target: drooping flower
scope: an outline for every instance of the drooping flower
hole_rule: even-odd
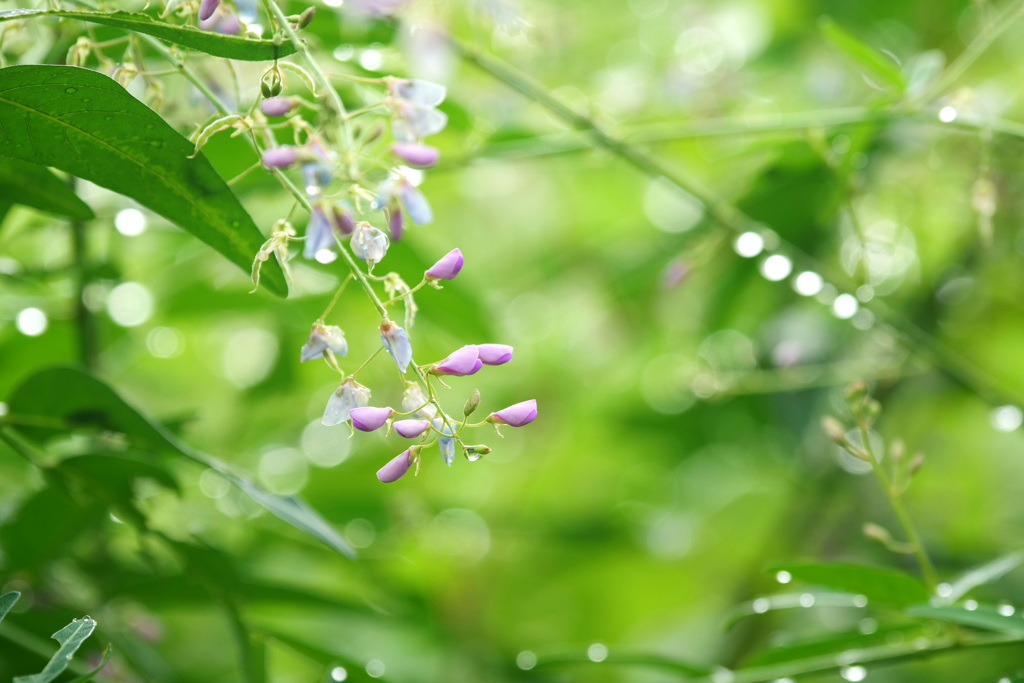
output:
[[[487,421],[497,424],[503,424],[515,427],[523,426],[535,420],[538,414],[536,400],[530,400],[515,404],[504,409],[491,414]]]
[[[418,383],[408,384],[403,394],[402,407],[404,412],[408,412],[415,411],[414,416],[432,419],[437,413],[437,409],[433,404],[429,403],[427,398],[422,389]]]
[[[432,278],[436,280],[452,280],[458,275],[464,264],[464,258],[460,249],[456,248],[446,254],[425,272],[425,276],[429,279]]]
[[[342,236],[347,236],[352,234],[355,229],[355,223],[347,207],[342,207],[336,204],[332,206],[332,220],[335,230]]]
[[[396,481],[405,475],[415,460],[412,448],[398,455],[377,471],[376,476],[383,483],[390,483]]]
[[[321,323],[316,323],[301,350],[300,362],[305,362],[323,357],[324,352],[328,350],[338,356],[347,356],[347,341],[341,328],[337,326],[326,326]]]
[[[365,222],[359,222],[355,227],[351,240],[351,249],[354,255],[368,263],[371,268],[382,260],[386,254],[390,244],[390,240],[386,234]]]
[[[295,101],[291,98],[287,97],[270,97],[263,100],[260,104],[261,111],[266,115],[272,117],[278,117],[283,116],[293,109],[295,105]]]
[[[384,346],[395,362],[401,372],[405,374],[412,359],[412,348],[407,332],[389,319],[380,326],[381,339]]]
[[[321,423],[327,426],[333,426],[348,421],[350,417],[350,411],[355,408],[368,406],[371,394],[370,389],[360,384],[353,379],[347,379],[332,395],[329,399],[322,418]]]
[[[398,206],[394,206],[389,209],[389,216],[388,225],[390,236],[393,241],[398,242],[404,232],[404,219],[402,211]]]
[[[220,3],[220,0],[202,0],[198,14],[199,21],[206,21],[212,16],[217,9]]]
[[[396,433],[405,438],[415,438],[421,435],[431,424],[426,420],[406,419],[394,422],[393,426]]]
[[[392,128],[395,138],[402,142],[416,142],[427,136],[438,133],[447,125],[448,116],[435,108],[445,99],[446,91],[444,86],[428,81],[416,79],[412,80],[392,79],[388,82],[391,95],[390,103],[393,114]]]
[[[437,148],[422,143],[410,142],[397,143],[392,146],[392,153],[400,159],[413,166],[428,168],[434,166],[439,159],[440,154]]]
[[[512,359],[513,353],[513,347],[508,345],[498,344],[479,344],[477,348],[480,360],[487,365],[500,365],[508,362]]]
[[[331,249],[335,243],[331,224],[324,213],[321,205],[315,205],[306,228],[306,233],[303,252],[303,256],[308,259],[315,259],[316,254],[323,249]]]
[[[298,151],[292,146],[283,145],[264,150],[261,159],[264,166],[268,168],[286,168],[294,164],[298,157]]]
[[[476,346],[469,345],[452,352],[448,357],[430,367],[428,372],[437,375],[465,376],[473,374],[480,370],[483,364],[479,359]]]
[[[452,429],[446,424],[442,418],[438,417],[433,419],[432,424],[442,435],[438,440],[438,446],[441,454],[446,465],[451,466],[455,455],[455,442]]]
[[[423,194],[411,183],[404,178],[399,182],[397,194],[404,210],[410,221],[417,225],[425,225],[433,222],[433,215],[431,207]]]
[[[349,415],[353,425],[357,429],[367,432],[375,431],[386,424],[388,420],[395,412],[391,407],[357,407],[350,410]]]

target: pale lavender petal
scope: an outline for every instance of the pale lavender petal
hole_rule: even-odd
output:
[[[263,100],[260,104],[261,111],[266,115],[272,117],[278,117],[283,116],[289,112],[295,105],[295,101],[291,98],[287,97],[271,97]]]
[[[425,275],[432,278],[449,280],[454,279],[460,272],[464,264],[464,258],[460,249],[456,248],[445,255],[426,271]]]
[[[412,359],[412,348],[408,335],[404,329],[389,321],[380,326],[381,339],[385,348],[395,361],[400,371],[405,374]]]
[[[536,400],[528,400],[508,407],[500,411],[491,414],[488,419],[492,422],[502,424],[506,424],[513,427],[523,426],[535,420],[538,414]]]
[[[433,220],[433,214],[430,206],[423,194],[415,187],[407,181],[403,181],[399,188],[399,196],[408,217],[414,224],[419,225],[430,224]]]
[[[394,422],[393,426],[396,433],[405,438],[415,438],[421,435],[429,426],[429,422],[426,420],[407,419]]]
[[[500,365],[509,362],[513,356],[513,347],[508,345],[498,344],[479,344],[477,347],[480,360],[485,364],[490,365]]]
[[[413,459],[411,450],[406,450],[394,458],[376,472],[376,477],[383,483],[390,483],[396,481],[405,475],[413,463]]]
[[[212,16],[220,4],[220,0],[202,0],[199,10],[198,17],[200,21],[206,21]]]
[[[321,421],[323,425],[332,426],[342,423],[350,419],[350,411],[355,408],[364,407],[368,405],[371,393],[370,389],[352,380],[347,380],[338,390],[333,393],[328,402]]]
[[[262,162],[265,167],[270,168],[285,168],[290,166],[295,163],[298,155],[297,150],[293,147],[284,145],[267,149],[262,154]]]
[[[479,359],[476,347],[469,345],[452,352],[449,356],[432,367],[431,372],[437,375],[445,375],[464,376],[474,374],[482,367],[482,363]]]
[[[404,232],[404,219],[403,214],[400,208],[395,207],[390,210],[389,215],[388,227],[391,238],[394,242],[398,242]]]
[[[320,207],[315,207],[307,225],[304,245],[303,256],[308,259],[314,259],[319,250],[332,248],[335,242],[330,223]]]
[[[393,92],[396,97],[405,101],[425,107],[435,107],[442,103],[447,95],[445,86],[429,81],[418,79],[411,80],[397,80],[393,82]]]
[[[384,425],[394,412],[393,408],[387,407],[382,408],[376,407],[358,407],[350,410],[349,417],[352,421],[354,427],[362,431],[370,432],[380,428]]]
[[[435,165],[439,159],[439,150],[434,147],[420,143],[412,142],[403,142],[392,145],[392,153],[400,159],[413,166],[426,167],[431,167]]]

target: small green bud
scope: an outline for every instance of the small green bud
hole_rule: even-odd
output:
[[[849,385],[845,391],[845,398],[848,403],[852,404],[861,400],[868,395],[868,384],[862,380],[859,380]]]
[[[481,397],[479,389],[475,389],[465,404],[464,409],[464,415],[467,417],[471,415],[476,410],[479,405]]]
[[[315,16],[316,8],[315,6],[310,6],[304,11],[300,15],[297,25],[297,29],[303,29],[309,26]]]
[[[882,543],[884,545],[889,546],[894,540],[890,532],[883,527],[877,524],[868,522],[864,524],[862,531],[866,538]]]
[[[911,460],[908,466],[908,474],[912,475],[924,465],[926,460],[925,456],[921,453],[916,453]]]
[[[265,98],[270,98],[279,95],[282,90],[282,81],[280,73],[276,66],[269,69],[263,76],[261,82],[261,92]]]
[[[890,456],[894,462],[900,462],[905,454],[905,446],[902,440],[897,439],[892,442],[890,448]]]
[[[464,446],[464,453],[467,459],[471,462],[475,462],[485,455],[491,452],[491,448],[483,444]]]
[[[848,443],[845,430],[839,421],[831,417],[825,417],[822,421],[822,429],[828,438],[839,445],[845,447]]]

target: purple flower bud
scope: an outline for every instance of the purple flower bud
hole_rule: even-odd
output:
[[[278,117],[283,116],[289,112],[295,105],[295,101],[291,98],[287,97],[271,97],[263,100],[260,104],[261,111],[266,115],[272,117]]]
[[[484,364],[491,365],[500,365],[508,362],[512,359],[513,353],[513,347],[508,345],[498,344],[482,344],[477,346],[479,357]]]
[[[434,147],[420,143],[412,142],[407,142],[403,143],[397,143],[392,146],[392,153],[400,159],[413,166],[426,167],[431,167],[435,165],[439,158],[439,150]]]
[[[346,209],[335,205],[332,208],[332,220],[335,230],[342,236],[347,236],[352,234],[355,228],[355,223],[350,212]]]
[[[376,407],[358,407],[350,410],[349,415],[353,425],[357,429],[367,432],[375,431],[384,425],[395,411],[389,407],[380,408]]]
[[[405,475],[415,460],[411,448],[398,455],[377,471],[377,478],[383,483],[390,483],[396,481]]]
[[[439,417],[433,419],[432,424],[442,435],[438,440],[438,446],[443,459],[446,465],[450,467],[454,459],[455,453],[455,442],[452,429],[444,423],[443,419]]]
[[[493,413],[489,416],[488,421],[499,424],[505,424],[514,427],[518,427],[523,426],[535,420],[538,414],[536,400],[528,400],[508,407],[500,411]]]
[[[338,356],[347,356],[347,342],[344,334],[339,326],[325,326],[318,323],[313,325],[310,335],[301,350],[300,362],[305,362],[323,357],[324,352],[328,350]]]
[[[297,151],[294,147],[288,146],[279,146],[265,150],[262,155],[262,162],[265,167],[270,168],[285,168],[290,166],[295,163],[298,155]]]
[[[417,225],[424,225],[433,222],[433,216],[431,208],[425,197],[417,188],[404,179],[400,184],[398,190],[399,198],[410,221]]]
[[[410,340],[406,331],[391,321],[387,321],[380,326],[381,338],[384,347],[391,356],[402,373],[406,372],[412,358],[412,349]]]
[[[483,363],[479,360],[476,346],[469,345],[456,350],[443,360],[431,366],[429,372],[436,375],[444,375],[465,376],[473,374],[481,369]]]
[[[426,420],[405,419],[394,422],[393,426],[396,433],[405,438],[415,438],[421,435],[428,428],[430,423]]]
[[[426,271],[425,275],[429,278],[452,280],[458,275],[464,264],[464,258],[460,250],[457,247],[445,255]]]
[[[198,17],[200,21],[206,21],[212,16],[220,4],[220,0],[202,0],[199,10]]]
[[[308,259],[315,259],[317,253],[323,249],[329,249],[334,246],[335,241],[331,225],[321,207],[317,205],[314,209],[306,228],[303,256]]]
[[[386,234],[364,222],[356,225],[350,244],[351,249],[355,256],[367,262],[371,268],[382,260],[388,250],[390,242]]]
[[[404,231],[404,220],[402,212],[400,208],[396,206],[389,209],[389,217],[388,226],[392,241],[397,242],[401,237]]]
[[[370,389],[349,378],[332,395],[328,401],[321,423],[327,426],[337,425],[350,419],[350,411],[355,408],[368,406],[371,394]]]
[[[223,35],[236,35],[242,32],[242,28],[238,16],[233,13],[228,13],[206,23],[211,25],[200,25],[200,28],[211,30]]]

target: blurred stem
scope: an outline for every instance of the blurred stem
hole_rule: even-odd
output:
[[[87,371],[95,372],[98,362],[98,350],[96,320],[85,303],[85,291],[90,281],[90,268],[88,262],[86,224],[81,221],[73,221],[69,224],[72,240],[75,280],[75,308],[74,317],[77,331],[79,360]],[[75,176],[70,176],[67,182],[74,192],[76,181]]]
[[[890,478],[875,454],[869,438],[868,423],[863,419],[858,419],[858,427],[863,451],[897,516],[920,567],[924,579],[933,593],[938,585],[937,574],[913,522],[905,507],[902,497],[902,493],[894,487]]]
[[[20,440],[9,434],[5,428],[0,427],[0,439],[16,453],[34,466],[39,467],[37,462],[33,453],[20,442]]]

